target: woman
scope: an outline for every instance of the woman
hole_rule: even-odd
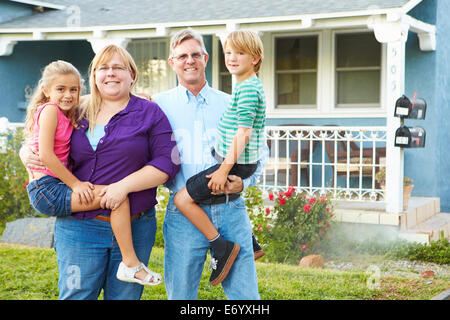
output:
[[[140,299],[143,289],[139,284],[122,282],[115,277],[122,258],[110,225],[110,210],[115,210],[128,196],[130,203],[133,244],[139,261],[148,262],[155,238],[156,230],[155,208],[157,186],[173,178],[179,170],[178,160],[171,157],[178,156],[175,142],[171,140],[172,130],[166,116],[155,103],[133,96],[131,92],[138,78],[137,69],[131,55],[125,50],[113,44],[102,49],[93,59],[90,69],[90,85],[91,93],[86,104],[81,110],[78,130],[73,130],[70,156],[73,161],[72,172],[79,180],[107,186],[102,193],[101,209],[87,212],[74,213],[71,217],[57,218],[55,226],[55,247],[58,262],[60,299],[97,299],[103,288],[104,299]],[[37,161],[27,148],[23,148],[21,157],[28,166]]]

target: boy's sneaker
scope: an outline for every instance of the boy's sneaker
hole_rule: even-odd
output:
[[[228,274],[240,250],[240,246],[236,243],[231,242],[226,240],[226,247],[224,252],[222,256],[217,256],[211,257],[210,265],[212,270],[212,273],[210,277],[210,282],[212,286],[216,286],[224,280]]]
[[[254,260],[256,260],[260,258],[265,255],[265,254],[261,247],[257,241],[253,233],[252,235],[252,239],[254,255]]]

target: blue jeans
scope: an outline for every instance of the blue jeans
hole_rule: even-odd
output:
[[[122,259],[119,247],[113,233],[110,223],[93,219],[80,220],[70,217],[57,217],[55,227],[55,247],[59,272],[59,299],[82,300],[90,300],[97,299],[102,289],[104,300],[139,300],[143,291],[142,285],[120,281],[116,277],[118,266]],[[151,208],[146,214],[132,222],[132,228],[133,244],[138,257],[144,264],[148,263],[152,248],[155,240],[156,224],[155,209]]]
[[[59,179],[50,175],[46,175],[36,180],[31,181],[27,186],[27,190],[30,201],[30,203],[35,210],[42,214],[50,216],[71,216],[71,200],[72,190]]]
[[[163,228],[165,247],[164,278],[168,299],[198,299],[198,289],[207,252],[210,248],[208,240],[176,207],[173,202],[173,194],[168,203]],[[207,205],[201,206],[224,239],[238,243],[241,249],[228,275],[222,283],[223,289],[228,299],[251,300],[259,299],[257,277],[252,244],[252,232],[244,201],[241,197],[228,203],[213,205]]]

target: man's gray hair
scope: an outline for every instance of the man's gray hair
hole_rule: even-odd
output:
[[[170,53],[168,57],[173,58],[173,52],[176,47],[181,43],[186,40],[194,39],[194,40],[198,41],[201,47],[203,52],[202,53],[206,55],[207,54],[208,54],[205,47],[202,36],[191,28],[187,28],[180,31],[179,31],[172,36],[170,44]]]

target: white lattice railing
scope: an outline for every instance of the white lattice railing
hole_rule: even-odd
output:
[[[317,195],[330,193],[334,199],[380,201],[384,199],[384,191],[375,180],[376,173],[385,166],[386,148],[386,127],[348,127],[326,126],[267,126],[266,132],[270,153],[270,157],[259,184],[265,192],[277,192],[286,190],[290,186],[294,186],[297,192],[305,192],[311,195]]]

